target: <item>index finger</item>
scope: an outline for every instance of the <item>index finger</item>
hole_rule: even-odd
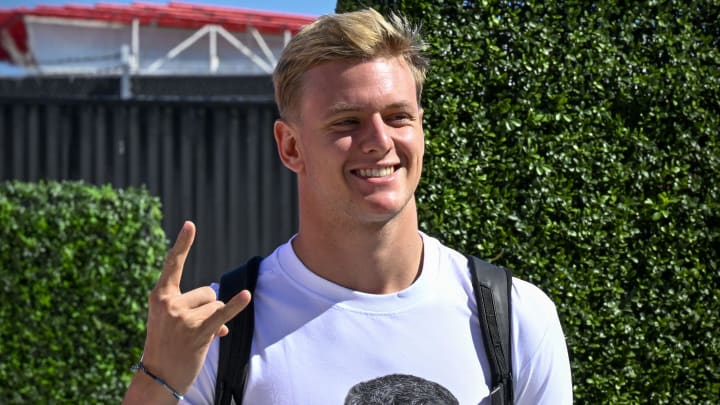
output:
[[[159,293],[176,293],[180,291],[180,285],[184,264],[195,237],[196,229],[194,223],[186,220],[180,230],[173,246],[169,251],[164,264],[163,270],[157,283],[156,287]]]

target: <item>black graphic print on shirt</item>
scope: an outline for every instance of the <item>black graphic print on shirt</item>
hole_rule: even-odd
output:
[[[440,384],[412,375],[392,374],[364,382],[358,383],[350,389],[345,400],[345,405],[394,405],[398,404],[409,405],[459,405],[457,398],[447,389]]]

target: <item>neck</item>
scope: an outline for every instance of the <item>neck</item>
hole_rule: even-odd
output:
[[[293,242],[293,247],[300,260],[312,271],[321,277],[352,290],[376,294],[385,294],[399,291],[411,285],[420,274],[422,262],[423,244],[418,230],[416,209],[413,200],[409,206],[393,218],[386,222],[365,224],[351,223],[322,223],[316,218],[305,223],[301,220],[298,234]]]

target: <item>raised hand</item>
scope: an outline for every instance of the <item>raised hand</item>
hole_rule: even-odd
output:
[[[144,349],[143,362],[146,368],[180,393],[186,393],[200,371],[213,338],[226,335],[228,330],[225,324],[247,306],[251,299],[249,291],[241,291],[226,304],[216,299],[216,292],[211,287],[201,287],[185,293],[180,292],[180,283],[184,264],[195,236],[195,225],[187,220],[183,225],[173,246],[168,253],[161,276],[150,295],[146,339]],[[133,380],[123,403],[136,403],[136,399],[146,401],[151,397],[165,398],[169,404],[175,401],[171,394],[156,382],[139,372]]]

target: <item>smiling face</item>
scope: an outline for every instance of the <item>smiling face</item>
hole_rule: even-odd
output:
[[[422,124],[422,110],[418,104],[413,76],[405,62],[398,58],[376,58],[368,61],[354,62],[330,62],[319,65],[304,73],[299,108],[286,120],[279,120],[274,129],[279,152],[284,164],[298,175],[301,223],[305,219],[339,222],[374,223],[386,222],[407,210],[412,210],[407,214],[415,216],[414,193],[420,178],[424,148]]]

